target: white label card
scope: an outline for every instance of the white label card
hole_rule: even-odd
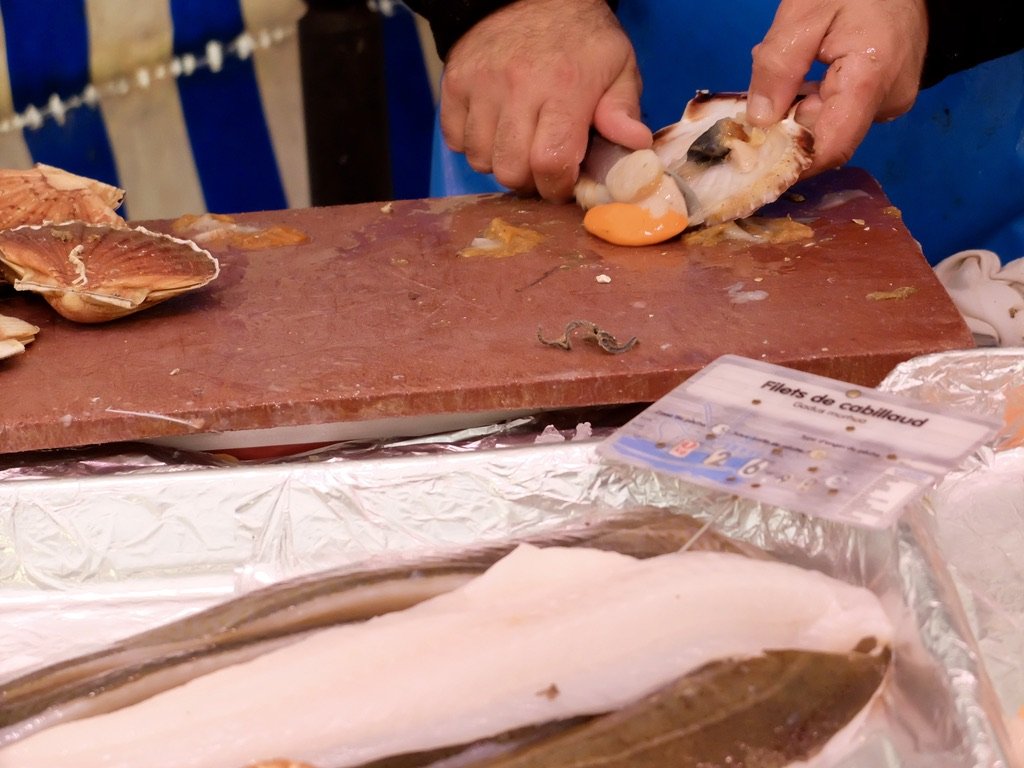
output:
[[[904,507],[996,433],[1000,425],[995,419],[954,412],[899,396],[729,354],[717,359],[614,433],[597,448],[603,457],[677,476],[694,483],[808,514],[872,528],[890,527]]]

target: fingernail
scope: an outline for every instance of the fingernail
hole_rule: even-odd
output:
[[[765,123],[770,121],[773,116],[773,108],[771,100],[764,96],[759,94],[755,94],[748,97],[747,114],[750,120],[755,123]]]

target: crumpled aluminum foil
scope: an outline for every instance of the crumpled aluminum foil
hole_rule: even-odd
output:
[[[935,539],[957,586],[974,634],[1005,709],[1012,714],[1024,708],[1024,546],[1024,448],[1004,452],[982,451],[957,471],[949,474],[928,499],[937,519]]]
[[[118,468],[118,456],[95,454],[0,469],[0,547],[0,679],[197,610],[240,591],[302,573],[384,557],[542,533],[612,513],[653,505],[685,511],[728,535],[754,544],[779,557],[872,588],[879,594],[900,628],[897,660],[885,700],[885,719],[864,733],[855,753],[842,763],[849,768],[997,768],[1008,765],[999,700],[989,680],[945,562],[931,510],[925,502],[913,505],[893,532],[863,531],[716,493],[638,470],[608,465],[598,458],[591,430],[541,429],[543,417],[529,424],[403,445],[340,448],[332,455],[266,465],[217,466],[177,454],[166,462],[144,450]]]
[[[1024,391],[1024,348],[1002,348],[998,349],[982,349],[940,353],[918,357],[897,366],[880,385],[879,389],[939,405],[999,417],[1007,416],[1007,405]],[[1024,434],[1024,421],[1015,421],[1010,418],[993,443],[993,448],[1005,448],[1014,438]],[[1024,407],[1021,414],[1019,418],[1024,419]]]
[[[920,357],[896,367],[880,387],[919,399],[985,414],[1004,417],[1005,425],[990,449],[980,451],[955,472],[950,472],[928,498],[936,521],[934,538],[958,588],[971,627],[1005,709],[1012,714],[1024,708],[1024,558],[1024,448],[1001,449],[1008,444],[1019,443],[1024,425],[1006,417],[1007,403],[1024,395],[1024,348],[1002,348],[945,353]]]

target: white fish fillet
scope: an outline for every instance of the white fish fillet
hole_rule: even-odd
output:
[[[119,711],[53,727],[0,751],[1,768],[139,768],[236,768],[278,755],[323,766],[355,766],[388,755],[468,742],[515,728],[580,714],[607,712],[632,702],[709,661],[732,656],[751,657],[769,648],[846,652],[867,636],[888,645],[893,628],[872,592],[797,567],[724,553],[690,552],[639,560],[620,554],[582,548],[539,548],[523,545],[469,584],[411,608],[359,624],[332,628],[248,662],[223,669]]]

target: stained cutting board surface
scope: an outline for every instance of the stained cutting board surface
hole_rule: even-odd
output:
[[[655,247],[629,248],[605,244],[583,232],[579,208],[493,195],[257,213],[237,217],[242,222],[296,227],[310,236],[305,244],[260,250],[212,249],[221,261],[222,275],[206,288],[103,326],[76,325],[57,316],[40,298],[0,287],[0,311],[33,322],[42,330],[26,353],[0,362],[0,453],[171,436],[461,413],[496,412],[652,401],[725,352],[760,359],[874,386],[899,362],[923,353],[971,347],[971,336],[898,215],[873,179],[856,169],[844,169],[807,182],[763,213],[792,216],[813,226],[813,239],[780,245],[733,243],[694,248],[677,240]],[[497,217],[543,236],[532,250],[502,258],[457,255]],[[537,336],[558,337],[572,319],[593,322],[622,341],[636,335],[637,346],[616,356],[578,338],[571,352],[543,345]],[[146,224],[169,232],[170,221]],[[900,298],[883,298],[898,288]]]

